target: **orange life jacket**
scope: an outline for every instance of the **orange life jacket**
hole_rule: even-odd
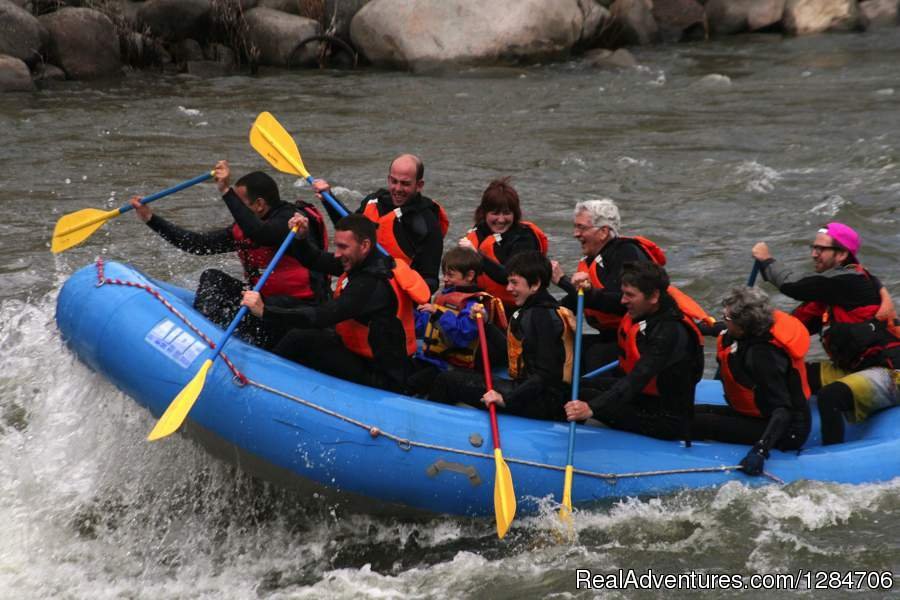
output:
[[[626,375],[632,371],[640,359],[640,354],[637,342],[638,336],[646,327],[646,319],[634,323],[627,313],[622,319],[618,331],[619,357],[619,366]],[[692,319],[683,314],[682,321],[695,337],[699,345],[703,346],[704,338]],[[654,396],[659,396],[656,376],[643,388],[642,393]]]
[[[403,207],[397,207],[383,215],[379,214],[378,205],[379,201],[377,197],[368,201],[362,214],[370,220],[378,224],[377,235],[377,242],[393,257],[411,264],[413,259],[403,251],[394,233],[395,222],[402,219]],[[443,237],[449,229],[449,218],[441,205],[433,201]]]
[[[264,296],[284,295],[302,299],[314,298],[316,292],[311,285],[309,270],[289,254],[285,254],[271,274],[260,292]],[[234,223],[231,230],[231,234],[237,248],[236,252],[244,271],[245,277],[253,287],[276,253],[278,248],[258,245],[246,236],[238,224]],[[297,206],[309,218],[315,220],[319,226],[318,230],[322,235],[320,242],[323,249],[327,248],[327,236],[324,220],[321,214],[314,206],[304,203]]]
[[[667,291],[675,300],[679,307],[685,315],[696,321],[705,321],[712,324],[716,320],[706,313],[695,300],[671,284]],[[598,330],[609,330],[618,328],[622,319],[622,315],[602,311],[585,307],[584,314],[588,323]],[[666,265],[666,258],[662,249],[652,241],[642,236],[622,237],[617,239],[636,242],[652,262],[660,266]],[[599,290],[604,288],[597,270],[599,266],[599,255],[589,265],[584,257],[578,262],[577,272],[586,272],[589,276],[592,287]]]
[[[397,261],[392,271],[393,276],[388,280],[397,299],[397,309],[396,316],[400,321],[404,329],[407,355],[412,356],[417,350],[415,331],[415,323],[413,311],[416,305],[426,302],[430,299],[430,290],[422,277],[402,261]],[[348,319],[337,324],[334,329],[349,350],[370,360],[374,355],[369,339],[369,326],[355,319]],[[339,297],[347,281],[347,274],[343,273],[339,278],[334,293],[335,298]]]
[[[455,345],[449,340],[439,326],[439,321],[443,313],[448,311],[457,314],[464,308],[469,300],[475,300],[485,306],[488,321],[503,329],[507,328],[506,316],[501,302],[496,298],[482,291],[467,292],[455,291],[435,296],[433,303],[439,308],[431,316],[426,327],[423,339],[424,346],[423,350],[424,354],[439,358],[454,366],[470,369],[476,368],[475,359],[479,344],[477,337],[467,346],[463,347]]]
[[[571,311],[564,307],[558,307],[556,311],[563,324],[563,329],[560,340],[563,344],[565,349],[565,358],[563,372],[563,382],[571,384],[574,358],[574,334],[576,326],[575,317]],[[523,357],[523,346],[524,340],[517,338],[512,327],[508,327],[507,332],[508,370],[511,378],[515,380],[525,375],[525,367]],[[534,343],[556,343],[549,341],[534,341]]]
[[[498,239],[503,234],[489,234],[479,241],[477,228],[472,228],[467,233],[466,237],[473,245],[480,254],[496,262],[500,263],[495,250]],[[507,305],[514,305],[514,298],[506,289],[506,284],[497,282],[485,274],[481,274],[476,281],[478,287],[486,291]],[[547,236],[536,224],[526,221],[520,221],[519,224],[529,229],[534,235],[538,242],[540,252],[546,256],[549,245]]]
[[[808,400],[811,393],[808,382],[804,358],[810,347],[810,337],[808,331],[800,320],[779,310],[774,310],[774,322],[770,330],[772,338],[769,343],[785,351],[791,362],[791,368],[798,374],[804,396]],[[735,379],[730,363],[731,356],[737,352],[739,343],[737,340],[726,346],[724,343],[725,331],[717,339],[717,358],[726,399],[731,407],[739,413],[759,418],[761,414],[755,401],[754,388],[744,386]]]

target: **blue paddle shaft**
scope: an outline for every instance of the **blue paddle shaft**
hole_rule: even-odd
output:
[[[295,237],[295,232],[292,228],[289,233],[274,256],[263,274],[259,279],[253,289],[256,293],[260,291]],[[215,350],[210,359],[214,360],[221,351],[224,345],[231,336],[244,316],[249,310],[247,306],[242,306],[224,334],[220,339]]]
[[[213,173],[208,172],[204,174],[183,182],[167,189],[142,198],[139,203],[144,205],[187,188],[203,182],[211,178]],[[119,213],[122,214],[134,208],[129,202],[119,208]]]
[[[759,261],[754,261],[752,269],[748,279],[747,286],[752,288],[754,285],[760,270],[760,265]]]
[[[579,290],[577,296],[576,321],[576,330],[575,335],[572,386],[571,400],[577,400],[579,395],[581,359],[583,324],[584,302],[584,294],[583,290]],[[567,465],[573,465],[573,460],[576,429],[574,420],[569,423],[569,433],[567,459]]]
[[[609,371],[619,366],[618,359],[606,365],[600,367],[582,376],[583,379],[588,379]]]
[[[349,214],[347,210],[333,197],[329,191],[325,190],[321,194],[337,212],[343,217],[347,216]],[[384,256],[389,256],[388,252],[379,244],[375,243],[377,248]],[[314,180],[311,175],[305,178],[310,185],[312,185]]]

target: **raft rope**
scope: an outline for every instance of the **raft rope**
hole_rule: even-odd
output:
[[[188,318],[166,299],[158,290],[147,284],[113,278],[106,278],[104,272],[104,262],[102,257],[98,257],[96,262],[97,276],[98,281],[95,287],[100,287],[107,284],[127,286],[144,290],[160,302],[177,317],[212,349],[216,347],[215,342],[196,326],[190,322]],[[243,385],[249,381],[229,359],[224,352],[220,352],[220,356],[239,382]]]
[[[237,385],[242,386],[249,385],[287,399],[365,430],[374,438],[381,436],[395,442],[403,451],[409,451],[414,447],[493,461],[495,455],[417,441],[401,437],[349,416],[248,378],[228,359],[224,352],[220,352],[221,357],[232,372]],[[605,473],[575,468],[574,473],[587,477],[599,479],[613,485],[620,479],[684,474],[729,472],[741,469],[740,465],[722,465],[722,466],[673,469],[619,473]],[[176,316],[211,348],[215,348],[215,343],[164,297],[159,291],[147,284],[113,278],[105,278],[102,257],[98,257],[96,265],[98,278],[97,287],[107,284],[120,285],[142,289],[159,301]],[[511,457],[503,456],[506,462],[561,472],[565,472],[566,467]],[[784,484],[783,479],[764,471],[765,476],[777,483]]]

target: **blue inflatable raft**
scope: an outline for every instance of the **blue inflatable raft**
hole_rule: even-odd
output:
[[[465,515],[493,515],[494,462],[488,412],[436,404],[361,386],[323,375],[232,338],[211,370],[184,430],[216,454],[235,460],[249,473],[278,481],[288,480],[370,511],[386,509],[407,514],[411,508],[429,512]],[[158,417],[210,354],[209,340],[218,338],[220,330],[191,308],[192,293],[149,278],[127,265],[97,262],[78,271],[62,286],[55,319],[69,348],[84,362]],[[818,419],[806,447],[801,452],[774,452],[765,465],[770,477],[750,478],[734,468],[749,448],[721,443],[695,442],[692,447],[602,428],[578,426],[572,503],[579,505],[621,497],[666,494],[682,489],[715,486],[734,479],[752,484],[806,479],[846,483],[884,482],[900,474],[900,408],[880,412],[861,425],[848,427],[848,443],[827,447],[819,446]],[[541,498],[561,499],[569,425],[501,415],[499,424],[504,456],[511,472],[521,514],[535,511]],[[722,403],[721,386],[715,381],[703,381],[698,389],[698,403]]]

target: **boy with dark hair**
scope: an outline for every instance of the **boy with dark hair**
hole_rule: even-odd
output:
[[[438,377],[430,398],[443,403],[462,402],[477,406],[493,402],[499,410],[526,417],[561,421],[564,416],[562,408],[569,391],[572,376],[574,317],[568,309],[562,308],[547,290],[551,271],[549,260],[538,251],[516,254],[507,264],[508,280],[507,288],[517,307],[509,323],[506,339],[510,380],[495,380],[495,389],[485,393],[485,382],[483,377],[474,373],[452,372],[443,373]],[[496,338],[498,331],[487,330]]]
[[[683,313],[668,292],[669,278],[663,267],[651,262],[630,262],[623,265],[621,281],[622,301],[627,310],[618,328],[619,368],[625,376],[593,383],[604,390],[587,401],[575,400],[567,403],[564,408],[569,421],[581,421],[593,417],[614,428],[663,439],[683,439],[690,443],[690,422],[693,415],[694,392],[703,370],[703,338],[693,321]]]
[[[245,175],[229,188],[230,170],[227,160],[216,163],[214,179],[224,201],[235,221],[231,226],[200,233],[184,229],[154,214],[149,206],[140,204],[140,197],[131,198],[131,203],[138,217],[164,239],[181,250],[199,255],[208,255],[235,252],[243,267],[245,280],[239,280],[217,269],[206,269],[201,275],[193,306],[218,326],[226,327],[239,311],[242,290],[256,283],[289,232],[288,220],[298,208],[309,217],[312,243],[323,249],[328,244],[323,217],[313,205],[300,201],[292,204],[281,200],[276,182],[267,174],[257,171]],[[317,303],[330,293],[328,278],[321,273],[309,270],[290,255],[285,255],[260,292],[271,305],[290,307]],[[253,316],[247,316],[238,327],[237,334],[246,341],[268,348],[277,342],[282,332],[267,326]]]
[[[412,367],[411,357],[416,349],[413,310],[414,305],[428,300],[430,293],[424,280],[406,264],[381,254],[376,247],[376,224],[360,214],[348,215],[337,222],[334,238],[335,254],[320,251],[307,241],[308,219],[297,212],[288,223],[298,228],[298,238],[293,247],[300,262],[311,269],[339,277],[333,299],[318,306],[287,308],[265,304],[257,292],[245,291],[243,302],[256,317],[285,328],[292,328],[275,347],[272,352],[324,373],[362,384],[404,393]]]

